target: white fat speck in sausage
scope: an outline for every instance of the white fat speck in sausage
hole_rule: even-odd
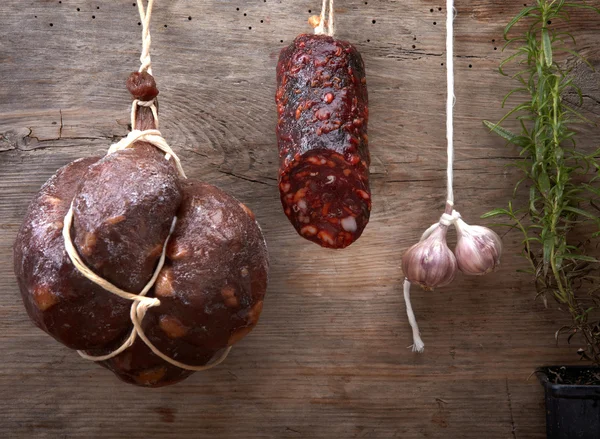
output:
[[[341,224],[343,229],[349,232],[355,232],[357,229],[357,225],[356,220],[353,216],[349,216],[347,217],[346,217],[341,220]]]

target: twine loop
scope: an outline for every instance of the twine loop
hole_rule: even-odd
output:
[[[453,211],[449,214],[444,212],[440,218],[439,223],[440,224],[445,226],[449,226],[454,225],[461,216],[459,212],[455,210],[451,210]]]
[[[133,129],[127,136],[111,146],[108,151],[107,155],[114,153],[114,152],[132,147],[136,142],[141,141],[148,142],[165,153],[165,159],[173,158],[176,167],[179,173],[183,178],[187,178],[182,166],[179,158],[161,135],[160,131],[156,130],[146,130],[142,131]]]
[[[145,101],[137,100],[138,99],[134,100],[134,104],[138,106],[149,107],[151,107],[155,105],[155,99],[149,101]]]

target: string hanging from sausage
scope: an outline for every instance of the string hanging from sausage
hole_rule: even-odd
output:
[[[466,274],[480,275],[488,273],[498,266],[502,247],[500,239],[492,230],[479,226],[470,226],[463,221],[459,212],[454,209],[454,193],[453,189],[454,133],[453,124],[455,99],[454,86],[454,21],[457,14],[453,0],[446,0],[446,60],[447,82],[446,118],[447,142],[447,193],[445,210],[438,222],[429,227],[423,234],[419,242],[413,246],[403,255],[402,265],[405,276],[403,291],[408,319],[412,329],[413,340],[412,351],[421,353],[425,349],[410,300],[411,283],[417,283],[428,290],[451,283],[458,268]],[[458,234],[458,241],[454,254],[446,245],[446,233],[449,226],[455,226]],[[472,270],[473,262],[466,259],[475,259],[476,268]],[[467,253],[465,249],[472,250]]]
[[[323,0],[322,4],[321,13],[318,19],[318,25],[314,28],[314,33],[318,35],[325,34],[323,35],[334,36],[334,0]],[[328,9],[328,18],[326,21],[325,17]]]
[[[205,366],[194,366],[185,364],[170,357],[161,352],[152,344],[145,334],[141,325],[148,309],[160,305],[160,299],[146,296],[154,285],[164,264],[167,246],[169,240],[175,228],[177,220],[174,216],[170,232],[163,245],[161,255],[152,277],[142,290],[137,294],[127,292],[117,287],[96,274],[84,264],[72,241],[70,232],[73,219],[73,203],[65,217],[62,230],[66,251],[77,270],[84,276],[107,291],[120,297],[132,301],[130,316],[133,327],[128,337],[120,347],[108,354],[101,356],[93,356],[79,350],[79,356],[92,361],[105,361],[118,355],[133,345],[138,336],[152,351],[155,355],[177,367],[188,370],[201,371],[212,368],[223,362],[231,350],[231,346],[225,349],[217,359]],[[158,113],[156,105],[156,97],[148,101],[135,99],[132,104],[131,117],[132,131],[123,139],[109,148],[107,155],[123,149],[132,147],[135,142],[143,141],[151,144],[165,153],[165,160],[173,160],[179,173],[183,178],[187,178],[182,168],[180,160],[157,129],[153,129],[141,131],[136,128],[137,111],[139,106],[147,107],[151,109],[156,127],[158,128]],[[142,24],[142,45],[140,73],[152,73],[150,51],[151,42],[150,25],[152,11],[154,0],[148,0],[145,8],[143,0],[136,0]]]

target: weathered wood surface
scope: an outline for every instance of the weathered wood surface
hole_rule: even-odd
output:
[[[440,213],[444,199],[444,12],[442,0],[337,1],[338,37],[355,42],[366,62],[370,97],[373,210],[371,222],[358,243],[340,252],[325,251],[297,236],[281,210],[276,184],[277,158],[275,135],[274,70],[280,48],[307,29],[306,18],[320,6],[319,0],[157,1],[153,25],[153,62],[161,94],[161,130],[183,159],[188,175],[209,181],[234,194],[254,210],[266,234],[272,261],[271,283],[258,329],[234,349],[225,364],[172,387],[152,390],[123,385],[108,371],[83,360],[32,326],[23,309],[12,269],[12,243],[29,200],[56,169],[76,158],[100,153],[127,132],[129,97],[123,84],[128,73],[138,67],[140,40],[137,12],[132,1],[4,0],[0,6],[0,257],[0,437],[7,438],[211,438],[544,438],[543,391],[535,379],[526,379],[537,365],[576,362],[575,347],[554,344],[554,331],[567,321],[553,303],[548,311],[534,301],[528,277],[514,273],[521,262],[517,233],[506,234],[503,270],[486,278],[459,278],[452,286],[432,293],[414,292],[414,304],[428,350],[416,356],[407,347],[411,339],[401,292],[400,255]],[[482,128],[481,118],[499,119],[501,97],[513,85],[497,73],[503,28],[524,2],[457,1],[456,193],[459,209],[468,220],[506,202],[519,175],[509,165],[518,153]],[[584,54],[600,67],[600,19],[589,12],[577,12],[571,24]],[[585,73],[585,110],[596,117],[600,114],[598,76]],[[582,128],[582,146],[592,147],[600,142],[598,129]]]

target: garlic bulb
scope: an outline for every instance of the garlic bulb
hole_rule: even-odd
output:
[[[411,283],[415,283],[427,290],[431,290],[436,287],[444,286],[452,282],[455,277],[457,270],[457,262],[454,255],[447,245],[446,238],[448,227],[444,225],[437,225],[427,238],[414,245],[406,251],[402,258],[402,266],[405,276]]]
[[[457,244],[455,249],[455,253],[459,269],[464,273],[468,275],[482,275],[494,271],[500,263],[500,258],[502,250],[502,243],[500,238],[495,232],[488,228],[480,226],[472,226],[465,223],[462,219],[458,219],[455,224],[457,232]]]

